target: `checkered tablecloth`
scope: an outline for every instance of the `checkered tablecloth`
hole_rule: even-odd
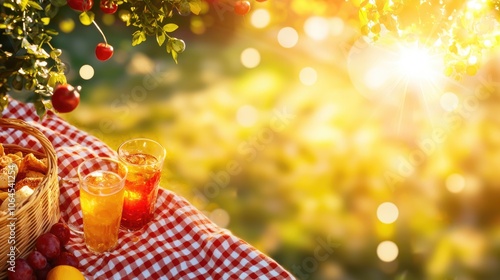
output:
[[[155,219],[145,231],[136,233],[120,233],[118,248],[111,253],[97,256],[90,253],[85,247],[81,236],[74,233],[66,248],[80,260],[81,269],[87,279],[233,279],[293,279],[295,278],[272,259],[260,252],[243,240],[231,234],[228,230],[218,227],[185,199],[165,189],[160,188]],[[22,119],[39,129],[52,142],[58,157],[59,175],[61,179],[61,218],[77,228],[82,216],[79,211],[78,186],[76,178],[76,168],[83,159],[100,156],[116,156],[115,152],[98,139],[72,126],[50,111],[42,121],[38,118],[32,106],[11,100],[8,108],[2,112],[4,117]],[[20,145],[41,151],[42,147],[35,139],[31,139],[20,132],[2,130],[0,134],[0,142]]]

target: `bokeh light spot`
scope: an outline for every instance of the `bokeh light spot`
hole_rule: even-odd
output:
[[[110,26],[114,24],[116,19],[115,16],[116,15],[110,14],[104,14],[102,18],[102,21],[105,25]]]
[[[93,77],[95,72],[94,73],[94,68],[90,65],[86,64],[88,65],[83,65],[79,70],[79,74],[81,78],[85,80],[89,80]]]
[[[489,48],[493,46],[495,44],[491,41],[493,40],[486,39],[483,43],[485,47]]]
[[[202,19],[201,17],[193,16],[191,19],[190,27],[191,31],[195,34],[200,35],[206,32],[206,29],[205,24]]]
[[[253,68],[257,67],[260,63],[260,59],[261,59],[259,51],[253,48],[247,48],[241,53],[241,57],[240,57],[242,65],[248,68]]]
[[[127,73],[131,75],[140,74],[147,74],[152,73],[155,69],[155,62],[148,56],[142,53],[138,52],[138,53],[133,54],[128,65],[127,66]]]
[[[240,125],[245,127],[249,127],[253,126],[256,122],[257,121],[258,113],[256,109],[253,106],[247,105],[240,107],[237,112],[237,121]]]
[[[448,176],[446,180],[446,187],[448,190],[449,191],[453,193],[458,193],[464,190],[465,186],[465,179],[462,175],[458,174],[453,174],[449,176]]]
[[[271,17],[269,11],[268,11],[265,9],[256,9],[252,14],[251,19],[251,23],[254,27],[259,28],[265,28],[270,23]]]
[[[295,46],[298,42],[299,37],[298,33],[294,28],[290,27],[283,27],[278,33],[278,34],[277,38],[280,45],[285,48],[291,48]]]
[[[381,204],[380,204],[377,210],[377,216],[379,220],[383,223],[388,224],[392,223],[396,221],[399,215],[399,211],[397,206],[393,203],[389,202],[385,202]]]
[[[377,255],[379,259],[385,262],[390,262],[394,261],[397,257],[399,253],[399,251],[398,247],[394,242],[390,241],[382,241],[377,247]]]
[[[214,223],[223,228],[227,227],[229,225],[230,219],[228,212],[222,209],[215,209],[210,213],[209,217]]]
[[[75,27],[75,23],[73,19],[69,18],[67,19],[63,19],[65,20],[60,21],[59,25],[59,29],[63,32],[65,33],[69,33],[73,31]]]
[[[310,67],[304,67],[300,72],[299,76],[301,83],[307,86],[310,86],[315,84],[317,80],[317,73],[315,69]]]
[[[478,63],[478,59],[477,56],[472,55],[472,56],[469,57],[467,61],[469,65],[476,65]]]
[[[449,112],[453,111],[458,108],[459,100],[455,93],[450,92],[446,92],[441,96],[440,101],[441,107],[445,110]]]
[[[344,30],[345,23],[344,22],[341,18],[337,17],[334,17],[330,19],[330,31],[332,35],[336,36],[341,35]]]
[[[305,21],[304,26],[304,30],[307,35],[311,38],[318,41],[326,39],[329,34],[330,33],[328,20],[322,17],[316,16],[312,16],[314,17],[310,17]]]

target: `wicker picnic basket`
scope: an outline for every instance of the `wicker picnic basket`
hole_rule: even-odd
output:
[[[15,246],[15,258],[24,257],[34,249],[36,240],[38,236],[50,230],[50,227],[59,220],[60,215],[59,202],[59,187],[57,173],[57,160],[54,148],[49,140],[38,130],[32,126],[21,120],[15,119],[0,118],[0,130],[4,131],[8,128],[21,131],[25,134],[32,136],[43,146],[44,153],[39,152],[13,144],[2,143],[6,151],[10,153],[19,151],[24,154],[31,153],[39,158],[47,158],[48,171],[46,175],[42,180],[31,196],[15,207],[14,216],[0,214],[0,279],[6,278],[9,265],[11,246]],[[10,225],[13,220],[15,223],[15,231],[12,231]]]

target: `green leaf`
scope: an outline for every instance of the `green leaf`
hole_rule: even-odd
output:
[[[395,32],[397,32],[397,23],[395,19],[391,16],[389,15],[385,15],[380,18],[380,22],[390,31]]]
[[[156,33],[156,38],[159,46],[163,45],[164,42],[166,37],[164,33],[160,31]]]
[[[125,12],[120,12],[119,16],[122,21],[126,23],[127,26],[131,25],[130,24],[131,19],[131,15],[129,11],[123,11]]]
[[[166,48],[167,53],[170,53],[172,50],[172,41],[169,39],[167,43]]]
[[[144,32],[140,31],[137,31],[133,33],[132,44],[132,46],[135,46],[140,44],[145,41],[146,41],[146,34]]]
[[[60,84],[65,84],[67,83],[67,79],[64,73],[62,73],[58,75],[57,80]]]
[[[162,7],[161,10],[162,10],[164,15],[168,15],[169,11],[171,10],[168,4],[168,2],[164,2]]]
[[[87,12],[82,12],[79,16],[79,18],[80,22],[84,25],[90,25],[94,21],[95,15],[92,11],[85,11]]]
[[[33,1],[27,1],[29,6],[30,6],[38,10],[42,10],[41,11],[43,10],[42,6],[37,3]]]
[[[178,53],[180,53],[184,52],[186,46],[184,41],[180,39],[176,38],[172,38],[172,39],[168,41],[172,43],[171,44],[172,50],[173,50]]]
[[[37,79],[32,77],[30,77],[26,80],[25,85],[25,89],[29,91],[33,91],[38,83]]]
[[[55,60],[58,56],[59,57],[62,53],[61,49],[52,49],[50,53],[51,58]]]
[[[51,4],[48,4],[45,8],[45,12],[50,18],[54,18],[57,14],[59,10],[59,7],[56,6]]]
[[[23,38],[21,42],[21,46],[22,48],[26,48],[30,46],[31,45],[27,39],[25,38]]]
[[[22,11],[24,11],[26,8],[28,4],[28,0],[20,0],[22,1],[18,1],[18,3]]]
[[[37,37],[38,40],[35,41],[35,44],[40,45],[40,46],[44,44],[52,39],[52,37],[44,33],[40,34]]]
[[[5,2],[4,1],[3,6],[12,10],[16,10],[16,8],[13,4]]]
[[[39,48],[35,45],[29,45],[25,47],[25,48],[28,54],[32,54],[36,56],[38,58],[45,59],[50,57],[50,56],[43,48]]]
[[[9,100],[7,96],[5,95],[7,94],[3,94],[1,95],[0,96],[0,114],[6,107],[7,109],[8,103],[9,105]]]
[[[55,36],[59,34],[56,30],[52,29],[47,29],[46,32],[49,36],[50,35]]]
[[[163,30],[166,32],[172,32],[178,29],[178,25],[173,23],[169,23],[164,26],[163,25]]]
[[[12,79],[11,84],[12,88],[19,91],[22,90],[22,89],[24,85],[23,80],[24,80],[23,76],[19,74],[15,74]]]
[[[392,1],[386,1],[383,7],[383,12],[392,12]]]
[[[67,4],[67,1],[65,0],[50,0],[50,3],[53,5],[57,7],[61,7]]]
[[[172,53],[172,57],[174,60],[177,65],[178,63],[178,59],[177,61],[178,53],[176,51],[172,50],[171,53]]]
[[[50,18],[48,17],[44,17],[40,19],[41,21],[44,25],[48,25],[50,22]]]
[[[66,84],[67,82],[66,75],[65,77],[64,73],[59,73],[52,71],[50,71],[48,80],[47,85],[51,87],[55,87],[58,84]]]
[[[369,20],[368,21],[368,16],[367,9],[360,9],[359,11],[359,15],[360,25],[363,26],[367,24],[368,24]]]
[[[50,71],[49,76],[49,78],[47,82],[47,85],[51,87],[55,87],[55,84],[56,86],[58,80],[58,76],[59,74],[53,71]]]
[[[41,118],[43,118],[45,115],[47,111],[45,105],[41,99],[37,99],[39,100],[34,101],[34,103],[37,115]]]
[[[196,0],[189,2],[190,9],[193,14],[198,15],[201,11],[201,1],[199,0]]]
[[[13,32],[15,34],[19,36],[23,35],[24,31],[20,26],[16,26]]]

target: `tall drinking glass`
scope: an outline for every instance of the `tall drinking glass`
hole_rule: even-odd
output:
[[[78,170],[78,174],[80,185],[80,201],[83,217],[83,233],[86,246],[89,250],[95,253],[101,253],[112,251],[117,245],[123,206],[125,179],[127,175],[127,166],[117,160],[109,158],[94,158],[86,160],[79,165]]]
[[[128,174],[126,179],[123,212],[121,223],[122,228],[130,232],[140,230],[153,219],[162,167],[166,154],[165,150],[158,142],[145,138],[138,138],[129,140],[121,144],[118,149],[118,159],[128,167]]]

